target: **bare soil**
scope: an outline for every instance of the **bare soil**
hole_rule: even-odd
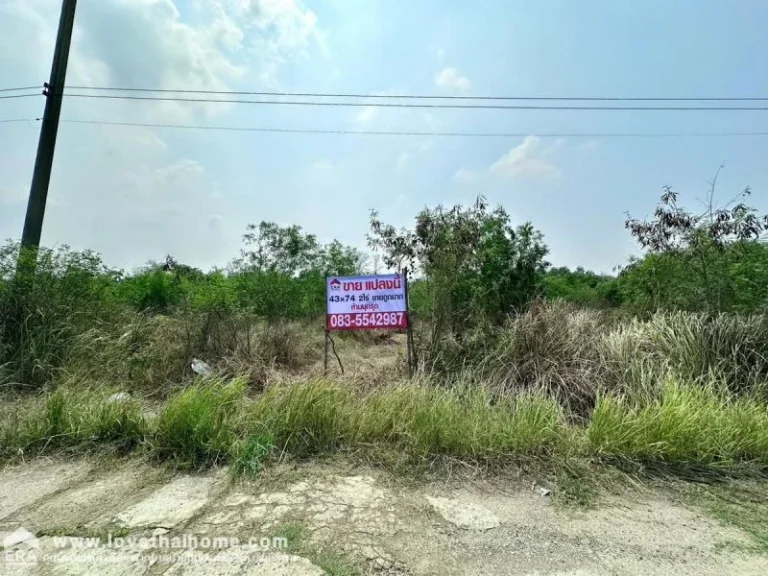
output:
[[[191,475],[172,473],[134,460],[110,465],[83,459],[78,461],[40,460],[0,470],[0,541],[5,542],[0,561],[0,574],[15,576],[70,576],[245,575],[352,576],[356,574],[493,576],[498,575],[581,576],[604,575],[768,575],[768,556],[749,546],[751,536],[683,504],[661,490],[645,489],[603,496],[597,510],[574,510],[555,505],[540,489],[500,480],[405,483],[377,470],[313,464],[269,474],[262,478],[233,480],[224,468]]]

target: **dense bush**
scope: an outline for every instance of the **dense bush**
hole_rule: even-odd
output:
[[[45,249],[19,256],[19,244],[9,243],[0,248],[0,383],[11,382],[38,387],[50,380],[56,370],[65,361],[75,337],[79,334],[110,319],[115,311],[116,305],[112,289],[120,278],[120,274],[106,267],[98,255],[88,251],[78,252],[63,246],[55,250]],[[34,269],[30,266],[30,259],[37,257]],[[21,263],[17,274],[17,261]]]
[[[586,410],[593,405],[597,388],[641,384],[666,373],[670,367],[690,382],[715,373],[734,391],[751,390],[766,377],[763,312],[768,296],[768,247],[761,242],[766,223],[743,203],[694,216],[677,206],[677,195],[667,189],[651,221],[627,220],[626,225],[646,252],[614,277],[578,269],[549,268],[543,236],[529,223],[514,227],[504,209],[490,210],[482,197],[471,207],[425,209],[417,214],[413,229],[396,230],[372,214],[370,244],[389,269],[411,268],[410,295],[421,370],[447,375],[477,368],[501,389],[543,387]],[[264,385],[271,367],[297,369],[315,360],[300,324],[320,327],[326,306],[325,276],[366,273],[367,258],[358,250],[334,241],[324,245],[298,227],[263,222],[248,227],[241,255],[225,270],[204,272],[168,258],[130,274],[108,268],[94,252],[40,249],[36,265],[16,274],[18,244],[9,243],[0,249],[0,383],[14,383],[37,388],[73,375],[160,391],[189,377],[191,358],[201,358],[225,374],[246,376],[257,388]],[[555,306],[541,304],[545,300],[562,302]]]

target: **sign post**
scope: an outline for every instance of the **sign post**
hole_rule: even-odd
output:
[[[412,337],[410,325],[407,291],[407,270],[402,274],[396,274],[346,277],[326,277],[326,297],[327,309],[325,330],[326,335],[324,369],[327,373],[328,347],[332,331],[386,330],[405,330],[408,347],[408,357],[409,375],[413,369]]]
[[[405,287],[406,313],[408,318],[408,323],[406,331],[407,353],[409,374],[409,378],[413,376],[414,369],[416,368],[416,361],[411,318],[410,311],[410,305],[408,287],[408,269],[406,266],[403,270],[403,276]]]

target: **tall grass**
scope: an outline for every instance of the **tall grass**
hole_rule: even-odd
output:
[[[346,377],[345,384],[313,378],[323,335],[299,324],[269,324],[246,314],[215,310],[162,317],[123,311],[82,317],[71,327],[66,327],[69,301],[58,304],[49,326],[31,331],[40,339],[4,348],[5,374],[15,378],[39,363],[34,382],[48,390],[27,411],[2,415],[0,422],[0,455],[63,449],[88,449],[101,446],[143,447],[159,457],[192,467],[232,461],[239,469],[256,471],[272,453],[302,458],[342,451],[388,450],[418,460],[443,456],[470,461],[497,462],[520,455],[557,458],[568,454],[643,462],[692,462],[709,466],[726,466],[746,462],[768,466],[768,392],[768,316],[753,316],[657,313],[644,320],[627,318],[614,312],[579,310],[564,304],[542,304],[509,320],[503,328],[480,330],[435,347],[445,357],[423,365],[418,379],[400,383],[391,365],[371,363],[377,372],[365,383]],[[138,402],[108,402],[109,392],[120,389],[158,397],[165,402],[157,417],[147,421]],[[194,356],[211,364],[216,377],[196,382],[188,364]],[[87,308],[89,290],[102,290],[85,275],[79,308]],[[378,341],[361,339],[354,344],[373,354]],[[66,339],[44,351],[47,339]],[[42,299],[46,292],[33,300],[45,317]],[[86,389],[67,382],[91,382]],[[20,365],[14,353],[28,354]]]
[[[55,449],[72,448],[83,450],[109,445],[129,450],[141,444],[145,439],[148,427],[140,404],[132,399],[110,399],[110,393],[103,390],[87,389],[74,389],[63,386],[30,407],[9,417],[0,423],[0,454],[12,455],[19,454],[33,454]]]
[[[217,462],[225,458],[238,437],[238,419],[240,412],[240,405],[244,400],[245,383],[241,379],[226,383],[215,380],[200,382],[180,392],[168,401],[157,418],[151,434],[153,451],[160,457],[174,459],[180,465],[193,467]]]
[[[0,424],[0,453],[10,456],[22,448],[26,453],[65,448],[88,449],[104,445],[142,446],[158,457],[186,467],[231,462],[240,470],[258,471],[271,454],[302,459],[341,451],[377,455],[388,452],[417,462],[442,457],[477,463],[502,464],[518,457],[563,460],[574,456],[648,463],[687,463],[724,467],[747,463],[768,469],[768,410],[757,398],[734,398],[711,383],[706,386],[669,380],[656,400],[643,400],[615,394],[601,395],[586,425],[571,423],[559,402],[541,393],[528,392],[499,398],[478,387],[441,387],[429,382],[403,383],[362,395],[348,386],[320,379],[278,385],[256,397],[249,397],[244,381],[205,380],[170,397],[156,418],[146,421],[134,402],[112,402],[92,391],[57,390],[31,411]]]
[[[598,455],[643,462],[663,462],[717,464],[733,464],[739,462],[754,462],[768,465],[768,410],[765,405],[751,398],[733,398],[716,389],[714,385],[700,386],[684,386],[671,379],[664,387],[660,398],[643,405],[619,397],[607,396],[600,399],[593,413],[586,432],[590,447]]]
[[[468,367],[476,379],[492,389],[504,393],[522,390],[542,390],[554,397],[573,415],[582,420],[588,419],[599,394],[617,393],[649,400],[659,397],[669,376],[700,386],[714,380],[722,382],[730,393],[737,396],[758,396],[768,401],[765,384],[768,380],[768,316],[711,315],[687,313],[656,313],[646,320],[626,318],[616,312],[580,310],[562,302],[537,307],[510,320],[504,329],[493,334],[490,340],[493,344]]]
[[[642,361],[673,373],[677,377],[689,381],[706,381],[715,376],[727,384],[729,390],[736,394],[757,390],[762,391],[763,385],[768,379],[768,315],[741,316],[730,314],[718,314],[686,313],[656,313],[646,321],[635,319],[620,324],[604,338],[613,346],[603,344],[606,360],[611,360],[611,352],[615,352],[618,345],[630,354],[613,358],[620,364],[628,366]]]
[[[494,399],[486,390],[476,387],[458,387],[447,389],[426,385],[410,384],[384,390],[363,399],[360,408],[354,415],[354,440],[365,443],[384,442],[420,457],[439,455],[482,460],[515,454],[546,454],[562,446],[566,439],[566,426],[562,410],[554,400],[540,395],[523,395],[517,398]]]

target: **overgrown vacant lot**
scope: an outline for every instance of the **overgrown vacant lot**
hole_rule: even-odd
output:
[[[94,574],[117,562],[131,575],[198,574],[176,557],[146,567],[152,552],[80,551],[77,538],[150,536],[157,530],[173,535],[287,537],[287,550],[191,551],[208,559],[205,574],[338,576],[467,574],[516,575],[763,574],[768,567],[768,495],[763,478],[768,464],[768,413],[766,409],[763,317],[659,313],[641,321],[610,312],[585,311],[561,304],[537,306],[497,330],[459,340],[445,339],[430,366],[423,361],[414,379],[407,376],[403,335],[369,335],[336,337],[344,375],[333,358],[327,377],[322,377],[322,330],[312,323],[265,324],[242,317],[126,316],[127,322],[101,326],[78,337],[54,382],[40,392],[7,393],[3,406],[0,446],[7,466],[0,481],[0,534],[24,527],[41,537],[39,549],[52,555],[23,575]],[[194,375],[188,359],[203,358],[214,371],[208,378]],[[66,554],[74,549],[82,561],[73,565]]]
[[[384,464],[421,465],[456,461],[498,469],[522,460],[555,463],[607,463],[627,469],[655,467],[701,474],[762,472],[768,462],[768,414],[766,410],[764,318],[659,313],[646,320],[626,319],[607,313],[572,309],[563,305],[549,305],[531,310],[479,341],[445,342],[434,364],[461,365],[461,369],[422,369],[410,380],[404,366],[404,341],[399,335],[345,337],[336,344],[345,372],[333,363],[327,377],[322,377],[321,331],[309,324],[253,325],[241,319],[187,319],[135,316],[127,324],[94,329],[78,337],[59,375],[60,381],[41,394],[7,395],[0,431],[0,449],[8,459],[58,451],[138,451],[191,468],[226,462],[253,473],[270,460],[346,453]],[[192,356],[204,357],[213,367],[210,377],[195,376],[187,362]]]
[[[96,493],[103,489],[102,466],[141,467],[140,481],[126,480],[126,498],[140,508],[123,510],[106,496],[114,516],[95,519],[70,508],[59,525],[50,514],[33,527],[45,534],[80,536],[109,529],[148,529],[114,522],[168,503],[193,512],[173,528],[198,527],[202,514],[215,517],[205,524],[241,527],[217,492],[199,498],[190,492],[174,505],[175,486],[218,486],[226,476],[254,493],[233,497],[239,514],[280,510],[264,526],[292,534],[296,553],[332,574],[355,574],[374,567],[396,574],[427,574],[430,560],[445,573],[508,574],[520,518],[511,510],[534,496],[546,504],[522,540],[526,558],[551,555],[565,564],[520,563],[518,573],[553,573],[572,564],[540,542],[605,559],[631,553],[628,565],[583,561],[579,573],[647,573],[649,554],[670,574],[682,573],[694,555],[704,559],[689,573],[721,573],[731,561],[744,573],[764,573],[768,458],[768,328],[763,261],[768,251],[746,207],[706,224],[683,218],[672,197],[665,198],[655,223],[627,222],[649,252],[616,278],[547,267],[542,237],[529,225],[512,228],[503,209],[489,213],[481,200],[472,208],[422,211],[414,231],[398,231],[372,218],[372,232],[389,268],[418,263],[419,273],[411,286],[417,366],[409,376],[404,333],[336,334],[326,374],[323,359],[324,276],[365,272],[360,253],[335,243],[322,246],[299,230],[263,223],[246,234],[247,249],[231,271],[204,273],[171,260],[128,276],[107,268],[93,253],[40,250],[34,273],[16,273],[16,247],[0,250],[0,458],[14,495],[0,504],[12,509],[1,527],[18,527],[46,508],[49,495],[72,490],[73,465],[93,470]],[[348,550],[329,549],[322,520],[354,516],[359,491],[385,508],[387,523],[401,501],[410,506],[412,525],[450,532],[442,547],[411,551],[397,531]],[[598,538],[575,541],[580,527],[561,515],[608,505],[629,507],[634,536],[617,548]],[[696,547],[693,533],[680,533],[655,546],[643,540],[643,509],[655,533],[671,522],[706,524],[704,513],[717,518],[704,547]],[[471,539],[456,537],[437,516],[458,530],[502,530],[503,547],[488,536],[481,545],[503,560],[491,564],[470,553],[440,565],[451,545],[471,549]],[[467,481],[492,484],[487,508],[500,513],[491,520],[475,505],[486,497],[473,488],[460,492]],[[620,535],[607,512],[590,533]],[[406,489],[386,505],[382,483],[405,483]],[[43,469],[23,496],[26,467]],[[303,500],[272,489],[272,481],[295,488]],[[359,526],[351,521],[329,529],[357,535]],[[90,490],[72,496],[99,510]],[[639,508],[628,502],[627,490],[645,493]],[[44,477],[53,474],[61,465],[63,485]],[[331,493],[342,496],[343,511],[335,510]],[[390,556],[369,549],[384,542]],[[723,538],[713,527],[738,530]],[[323,498],[325,508],[312,508],[314,496]]]

